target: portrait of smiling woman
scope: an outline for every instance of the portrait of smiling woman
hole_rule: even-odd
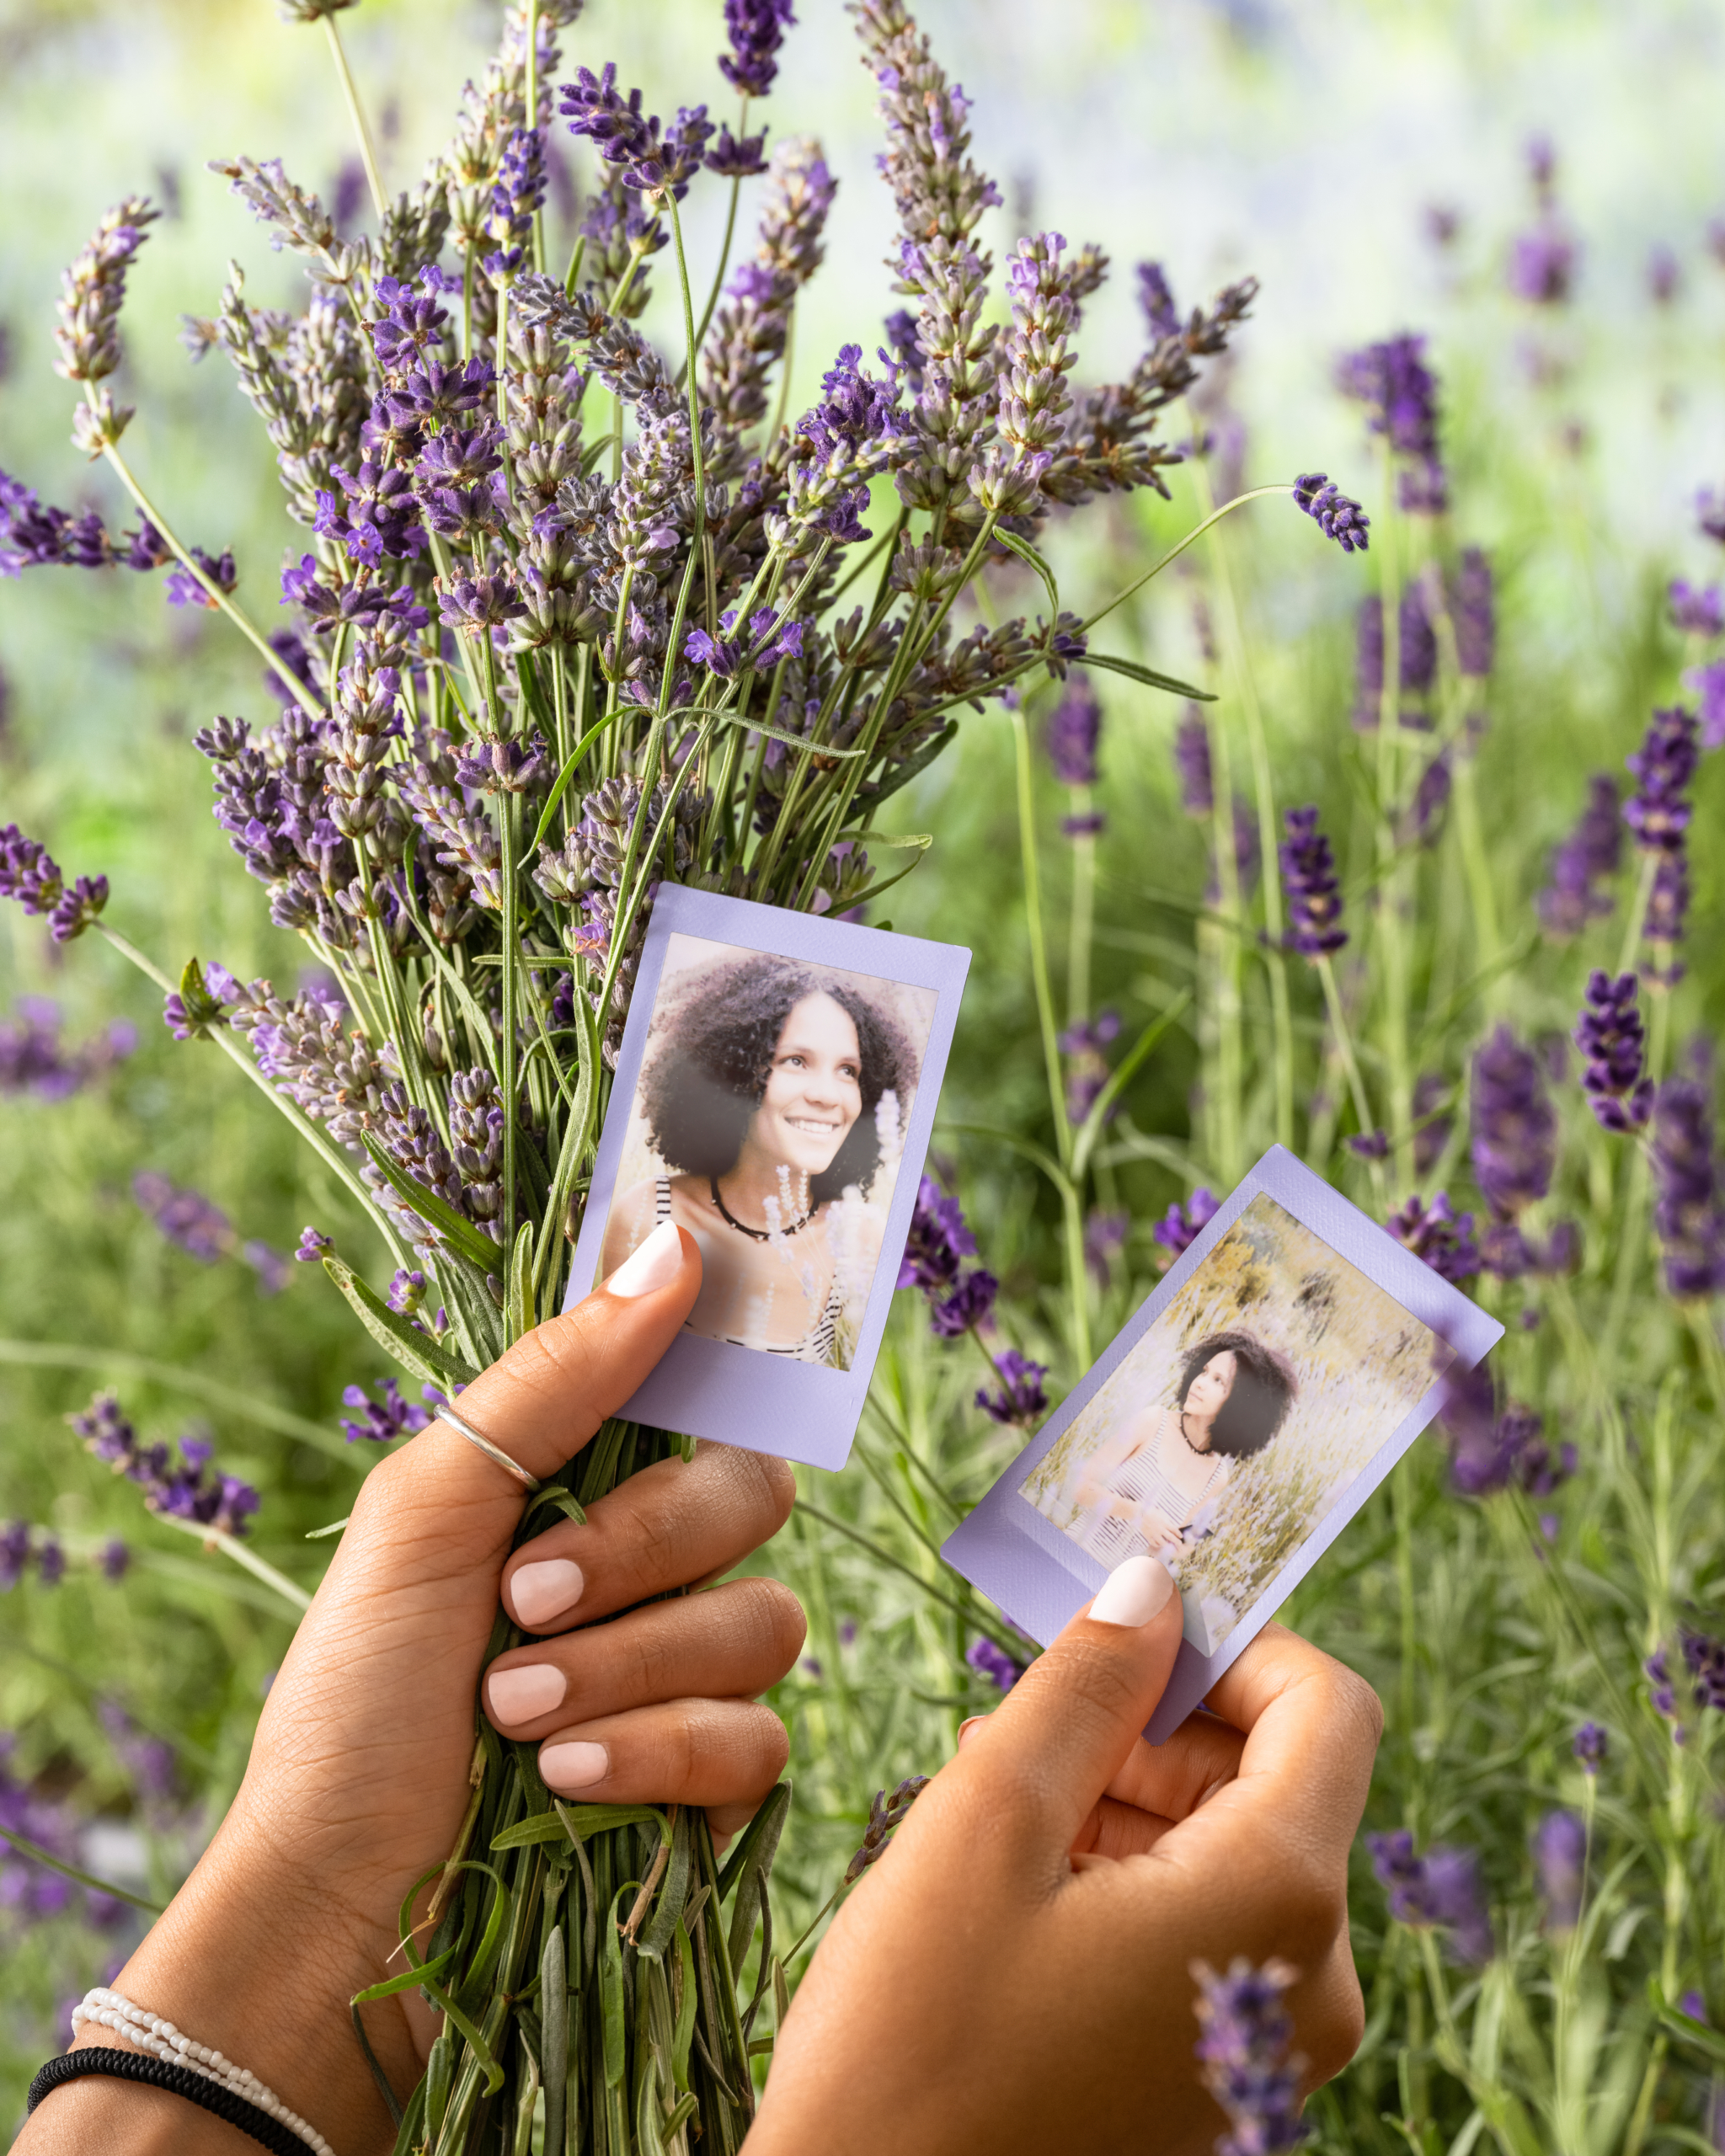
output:
[[[871,1285],[935,1000],[931,991],[676,935],[670,941],[599,1271],[606,1278],[665,1219],[694,1235],[703,1256],[702,1288],[686,1323],[695,1333],[785,1358],[847,1369],[859,1311]]]

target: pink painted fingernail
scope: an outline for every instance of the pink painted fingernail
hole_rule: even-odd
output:
[[[525,1564],[512,1576],[510,1595],[519,1622],[528,1630],[535,1630],[569,1610],[578,1603],[585,1588],[585,1577],[580,1566],[570,1560],[558,1559]]]
[[[492,1714],[501,1722],[510,1725],[525,1723],[550,1712],[562,1704],[568,1689],[563,1672],[552,1663],[534,1663],[493,1672],[487,1679],[488,1700]]]
[[[1123,1627],[1139,1628],[1147,1624],[1167,1604],[1174,1592],[1174,1582],[1166,1566],[1147,1554],[1129,1558],[1112,1572],[1095,1598],[1088,1614],[1091,1620]]]
[[[674,1221],[664,1221],[601,1284],[607,1294],[629,1299],[664,1287],[675,1280],[682,1268],[683,1257],[681,1236]]]
[[[545,1746],[539,1753],[539,1767],[547,1785],[565,1792],[587,1788],[603,1779],[609,1772],[608,1748],[593,1742],[575,1741]]]

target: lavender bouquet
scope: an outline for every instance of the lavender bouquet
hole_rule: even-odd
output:
[[[1159,414],[1190,390],[1252,302],[1249,280],[1183,318],[1160,292],[1147,349],[1123,382],[1075,394],[1073,333],[1108,262],[1048,232],[1021,240],[1007,273],[1007,322],[984,321],[992,264],[976,235],[998,191],[968,157],[967,105],[899,0],[858,0],[862,57],[878,82],[900,240],[888,265],[905,298],[876,371],[846,344],[811,410],[788,423],[785,366],[798,296],[819,265],[836,183],[814,142],[745,131],[774,78],[788,0],[727,0],[724,73],[741,99],[734,129],[687,106],[665,125],[606,67],[565,70],[557,43],[579,0],[509,0],[501,45],[419,187],[387,200],[335,19],[355,0],[289,0],[288,16],[327,35],[372,188],[376,234],[352,239],[277,161],[219,167],[310,280],[302,315],[253,306],[238,267],[191,344],[224,352],[275,446],[291,515],[309,534],[280,579],[293,626],[264,634],[243,606],[235,560],[185,544],[137,481],[123,444],[133,414],[112,398],[126,280],[155,214],[144,197],[112,209],[65,277],[58,366],[83,391],[73,441],[109,467],[139,512],[123,534],[0,476],[0,567],[167,568],[169,598],[221,611],[267,662],[273,723],[220,716],[196,735],[233,848],[317,963],[316,984],[289,995],[194,958],[173,980],[110,925],[104,878],[66,878],[38,840],[0,832],[0,886],[66,942],[93,927],[159,982],[175,1033],[216,1044],[275,1103],[375,1220],[398,1269],[381,1293],[312,1228],[304,1238],[372,1336],[434,1399],[458,1390],[560,1300],[648,915],[664,879],[814,912],[860,908],[915,867],[923,845],[880,828],[888,803],[953,740],[960,710],[1001,698],[1025,744],[1013,684],[1083,659],[1178,695],[1201,693],[1087,644],[1093,622],[1065,611],[1036,538],[1049,518],[1106,494],[1162,483]],[[776,1790],[722,1867],[696,1815],[552,1802],[530,1747],[505,1745],[477,1713],[473,1797],[423,1956],[366,1998],[416,1983],[446,2017],[425,2081],[399,2116],[398,2148],[686,2149],[735,2149],[748,2126],[760,2010],[787,2001],[766,1886],[789,1793]],[[527,1509],[522,1537],[683,1444],[677,1436],[614,1422]],[[547,268],[547,147],[556,115],[597,154],[571,259]],[[703,171],[730,193],[721,259],[698,278],[685,256],[679,205]],[[961,601],[989,570],[1039,579],[1047,611],[959,632]],[[1366,543],[1360,509],[1316,473],[1286,491],[1348,551]],[[667,247],[681,302],[683,350],[666,357],[636,327]],[[763,177],[752,251],[734,261],[742,181]],[[499,1614],[492,1653],[520,1636]]]

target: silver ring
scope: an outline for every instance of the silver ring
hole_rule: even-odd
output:
[[[464,1438],[480,1452],[506,1470],[521,1483],[529,1493],[537,1493],[542,1486],[539,1480],[477,1431],[446,1403],[437,1410],[437,1417]]]

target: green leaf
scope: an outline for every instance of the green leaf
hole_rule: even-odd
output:
[[[790,1806],[792,1788],[788,1781],[778,1784],[762,1801],[721,1875],[717,1892],[722,1900],[734,1882],[735,1897],[727,1946],[733,1968],[740,1970],[755,1930],[771,1869]]]
[[[1043,582],[1056,619],[1061,609],[1058,590],[1052,571],[1039,552],[1026,541],[996,525],[991,535],[994,542],[1023,561],[1035,571]]]
[[[404,1171],[385,1153],[368,1131],[360,1134],[369,1156],[402,1201],[424,1220],[437,1229],[457,1250],[484,1274],[497,1271],[499,1248],[445,1200]]]
[[[352,1515],[349,1515],[338,1521],[331,1523],[317,1529],[307,1531],[302,1539],[308,1540],[322,1539],[340,1533],[350,1522]]]
[[[479,1374],[408,1322],[338,1257],[327,1254],[323,1262],[325,1269],[373,1337],[410,1374],[446,1390],[452,1384],[470,1384]]]
[[[710,714],[715,722],[740,727],[805,752],[839,759],[860,758],[863,750],[811,741],[808,737],[774,726],[760,718],[745,716],[727,710],[718,710]]]
[[[1725,2036],[1667,2003],[1657,1978],[1648,1978],[1648,1996],[1660,2025],[1672,2034],[1705,2054],[1717,2067],[1725,2067]]]
[[[851,835],[855,845],[872,843],[893,850],[925,851],[935,842],[932,832],[896,835],[870,829]]]
[[[544,841],[558,806],[590,748],[606,727],[612,723],[615,714],[607,713],[597,720],[579,739],[559,775],[544,808],[527,851],[531,856]]]
[[[542,2029],[541,2068],[545,2100],[544,2148],[559,2153],[564,2147],[565,2095],[569,2059],[569,1993],[563,1935],[560,1924],[553,1928],[545,1942],[540,1964]]]
[[[675,2085],[681,2092],[688,2089],[690,2057],[698,1997],[693,1950],[686,1924],[681,1916],[675,1927],[675,1943],[681,1977],[681,1995],[672,2037],[671,2060]]]
[[[687,1897],[693,1845],[691,1809],[686,1805],[679,1809],[674,1828],[670,1852],[653,1917],[638,1939],[638,1953],[649,1961],[662,1961],[670,1947]]]
[[[530,1527],[534,1517],[544,1508],[555,1508],[577,1525],[586,1524],[586,1513],[572,1492],[559,1486],[553,1486],[542,1491],[534,1499],[527,1513],[524,1524]]]
[[[1071,1169],[1074,1187],[1081,1187],[1091,1155],[1110,1109],[1166,1033],[1183,1013],[1194,999],[1190,991],[1183,991],[1146,1026],[1120,1064],[1111,1072],[1075,1139]]]
[[[411,1967],[395,1976],[368,1988],[354,1995],[351,2004],[361,2005],[413,1989],[429,1979],[434,1981],[444,1973],[459,1950],[458,1940],[429,1961],[417,1967]]]
[[[1126,676],[1146,686],[1199,702],[1217,702],[1217,695],[1126,659],[1089,651],[1079,663],[1087,667],[1099,667]]]
[[[622,1898],[637,1890],[638,1882],[628,1882],[618,1889],[611,1903],[606,1923],[601,1956],[601,1995],[603,2069],[607,2088],[620,2088],[625,2073],[626,2034],[622,1947],[617,1911]]]
[[[670,1842],[672,1832],[665,1815],[654,1807],[638,1805],[601,1805],[570,1806],[553,1799],[552,1811],[534,1814],[499,1832],[489,1845],[494,1852],[555,1840],[566,1834],[572,1842],[580,1842],[612,1828],[635,1824],[657,1823],[663,1840]]]
[[[534,1232],[532,1223],[524,1220],[519,1230],[510,1263],[506,1312],[507,1333],[511,1343],[533,1330],[537,1323],[532,1272]]]

